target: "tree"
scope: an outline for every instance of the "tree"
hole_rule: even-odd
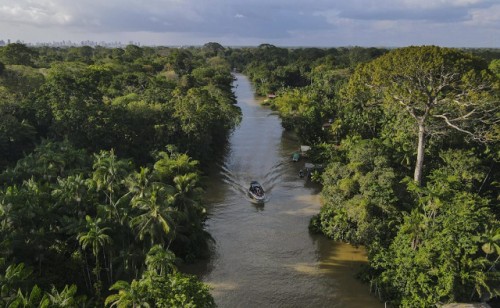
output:
[[[14,116],[5,111],[7,108],[6,104],[0,104],[0,168],[19,159],[24,151],[32,150],[36,133],[34,128],[26,121],[20,121]]]
[[[171,187],[160,183],[154,183],[151,187],[149,192],[142,198],[133,199],[133,206],[139,209],[141,212],[140,214],[131,219],[131,225],[137,228],[137,234],[139,239],[142,240],[148,236],[149,236],[151,243],[151,247],[155,244],[164,244],[166,241],[166,237],[170,232],[173,226],[172,217],[173,208],[171,206],[173,199]]]
[[[369,252],[379,246],[386,246],[394,236],[395,231],[392,225],[400,219],[400,213],[397,205],[398,199],[398,180],[394,169],[390,167],[387,151],[380,140],[343,141],[342,147],[346,152],[346,163],[334,162],[328,166],[322,176],[324,187],[322,193],[324,204],[321,209],[320,214],[313,219],[311,227],[321,230],[325,235],[336,240],[340,240],[355,244],[367,245]]]
[[[177,272],[177,267],[176,269],[175,263],[176,257],[174,253],[167,249],[165,249],[160,245],[156,245],[151,248],[146,257],[145,263],[149,271],[154,271],[160,276]]]
[[[43,304],[46,299],[43,295],[42,291],[36,284],[31,291],[31,292],[24,294],[20,288],[15,295],[8,298],[5,304],[6,307],[44,307]]]
[[[101,269],[99,259],[99,253],[104,247],[112,242],[112,240],[110,236],[105,233],[111,228],[105,227],[100,227],[101,220],[99,218],[95,220],[87,215],[86,217],[87,227],[87,231],[83,232],[78,235],[78,240],[83,249],[86,249],[87,247],[91,247],[91,251],[95,258],[95,264],[94,273],[96,277],[96,281],[94,285],[96,295],[99,300],[101,289],[101,284],[100,273]]]
[[[202,49],[208,57],[214,57],[220,55],[222,55],[225,49],[221,44],[214,42],[210,42],[203,45]]]
[[[452,49],[433,46],[399,48],[365,65],[359,66],[350,82],[358,85],[357,89],[362,89],[370,92],[372,101],[383,102],[386,112],[392,112],[401,117],[405,113],[410,117],[418,130],[417,158],[414,173],[414,181],[420,185],[422,179],[426,141],[427,137],[438,134],[447,134],[447,129],[453,129],[463,133],[472,139],[483,141],[492,138],[488,131],[491,125],[499,121],[497,110],[498,106],[498,81],[488,69],[485,62],[468,54]]]
[[[130,162],[126,160],[119,160],[112,149],[111,151],[101,151],[98,156],[95,153],[95,161],[93,167],[94,171],[92,177],[98,191],[102,191],[105,195],[107,204],[112,211],[112,214],[115,215],[115,219],[121,223],[122,218],[118,208],[118,202],[116,197],[127,175],[130,167]]]
[[[191,221],[195,216],[192,214],[196,213],[198,206],[197,202],[195,200],[199,195],[202,191],[198,185],[199,177],[197,173],[188,173],[183,175],[179,175],[174,178],[175,188],[175,205],[179,211],[184,212]]]
[[[173,150],[169,153],[161,151],[157,153],[157,160],[154,165],[154,171],[156,176],[161,180],[165,182],[173,184],[173,180],[176,176],[194,172],[197,172],[199,162],[191,159],[191,157],[186,154],[180,154]]]
[[[130,283],[120,280],[115,283],[111,286],[109,290],[114,291],[118,291],[118,293],[110,295],[106,298],[105,303],[111,307],[125,308],[130,307],[150,307],[150,306],[145,297],[144,286],[138,281],[134,280]]]
[[[79,306],[81,299],[76,296],[77,288],[75,284],[70,286],[66,285],[62,291],[58,291],[56,287],[53,285],[51,292],[47,293],[44,300],[48,303],[45,304],[50,307],[58,307],[63,308],[67,307],[69,308]]]
[[[124,54],[125,59],[132,62],[133,61],[137,60],[138,58],[142,57],[143,53],[143,50],[138,46],[130,44],[125,47]]]
[[[4,86],[15,99],[14,101],[19,105],[19,100],[26,98],[40,88],[40,87],[45,81],[45,79],[38,69],[32,67],[20,65],[11,65],[3,71],[2,78],[0,78],[0,85]]]
[[[18,264],[12,264],[7,267],[4,274],[0,274],[0,297],[4,298],[9,297],[10,293],[14,290],[21,288],[25,288],[28,281],[33,272],[31,268],[27,268],[23,262]]]
[[[489,65],[489,69],[494,73],[500,78],[500,59],[494,59],[496,60],[492,60]],[[1,71],[0,69],[0,73],[1,75]]]
[[[24,65],[29,66],[33,65],[33,59],[36,55],[36,51],[28,47],[24,44],[20,43],[12,43],[0,49],[0,55],[3,60],[4,64],[17,65]]]
[[[485,177],[486,171],[481,168],[481,162],[472,151],[449,150],[441,152],[442,166],[433,170],[424,186],[420,186],[415,182],[408,179],[408,188],[415,197],[416,205],[410,213],[406,215],[388,249],[380,251],[372,260],[372,264],[380,274],[376,280],[383,293],[395,300],[403,307],[425,307],[441,303],[478,300],[485,293],[496,294],[495,286],[498,282],[498,271],[492,271],[499,258],[491,261],[488,257],[499,252],[498,246],[500,237],[497,220],[488,206],[489,200],[479,195],[477,188]]]
[[[180,76],[187,74],[191,72],[193,68],[193,57],[192,53],[188,50],[174,50],[169,56],[169,63],[171,67],[175,72],[177,74]]]

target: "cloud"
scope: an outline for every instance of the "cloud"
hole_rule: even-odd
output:
[[[386,20],[420,20],[438,22],[460,22],[471,19],[471,11],[478,8],[487,8],[494,5],[496,1],[490,0],[393,0],[382,0],[374,2],[359,0],[352,0],[348,3],[344,3],[334,9],[338,12],[339,17],[344,18],[358,20],[371,20],[375,21]],[[325,10],[320,11],[325,13]]]
[[[70,12],[59,7],[52,1],[43,0],[37,1],[17,1],[5,0],[0,6],[0,20],[5,21],[42,25],[63,25],[71,23],[73,18]]]
[[[500,28],[500,4],[488,8],[471,10],[471,18],[467,24],[473,26],[486,26]]]
[[[352,0],[348,1],[340,0],[231,0],[96,0],[2,0],[0,7],[0,21],[4,35],[20,32],[15,29],[32,27],[33,34],[40,29],[47,29],[47,35],[56,29],[58,33],[63,33],[103,37],[108,36],[116,36],[120,33],[137,34],[147,38],[176,37],[219,38],[234,42],[262,40],[282,42],[288,41],[293,45],[302,40],[309,40],[316,37],[321,41],[324,35],[351,33],[353,40],[368,34],[375,35],[389,31],[398,33],[407,27],[418,37],[422,30],[416,27],[424,24],[430,27],[445,24],[452,25],[458,29],[470,28],[498,27],[498,0]],[[29,37],[30,33],[24,33],[23,37]]]

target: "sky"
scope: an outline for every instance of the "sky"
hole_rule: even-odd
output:
[[[40,43],[70,41],[77,43],[82,41],[136,43],[141,45],[168,46],[191,45],[202,45],[208,42],[217,42],[225,46],[255,46],[264,43],[280,46],[307,46],[328,47],[351,46],[376,47],[397,47],[413,45],[435,45],[453,47],[500,47],[500,0],[0,0],[0,40],[22,41],[26,43]]]

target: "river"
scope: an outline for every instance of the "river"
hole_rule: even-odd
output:
[[[308,224],[311,217],[320,210],[319,187],[298,177],[298,171],[305,161],[291,162],[291,154],[299,148],[298,142],[282,129],[279,117],[268,108],[262,107],[255,98],[251,84],[245,76],[236,73],[235,89],[238,105],[242,111],[242,121],[230,137],[229,147],[224,159],[210,176],[211,180],[207,188],[209,218],[207,222],[207,231],[216,239],[210,259],[190,266],[188,271],[197,274],[201,279],[212,287],[212,292],[218,307],[383,307],[381,303],[369,293],[368,287],[354,278],[360,266],[366,262],[366,256],[363,249],[331,241],[308,232]],[[259,181],[266,191],[268,198],[264,205],[253,204],[246,194],[251,179]]]

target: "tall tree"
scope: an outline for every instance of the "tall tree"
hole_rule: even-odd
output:
[[[101,283],[100,275],[101,269],[99,259],[99,253],[104,247],[112,242],[111,237],[107,233],[110,229],[109,227],[100,227],[101,221],[99,218],[94,220],[90,216],[86,215],[87,227],[87,231],[83,232],[78,235],[78,239],[83,249],[90,247],[95,258],[95,264],[94,273],[96,277],[96,281],[94,285],[96,296],[99,300],[100,295],[102,282]]]
[[[94,171],[92,177],[98,191],[102,191],[106,197],[106,202],[109,207],[105,210],[109,210],[114,215],[116,220],[122,223],[122,218],[118,208],[117,200],[116,196],[127,176],[130,166],[130,162],[126,160],[119,160],[112,149],[111,151],[101,151],[99,155],[95,154],[95,161],[93,167]]]
[[[414,181],[420,185],[422,178],[426,138],[435,134],[449,134],[448,128],[465,133],[469,138],[483,141],[494,138],[488,131],[491,125],[498,122],[498,92],[499,86],[498,79],[489,71],[485,62],[468,54],[452,49],[433,46],[398,48],[366,65],[358,67],[349,84],[357,86],[351,89],[363,89],[363,94],[370,93],[375,102],[383,102],[386,110],[403,116],[403,112],[410,116],[418,130],[417,156],[414,174]]]
[[[131,225],[137,228],[137,234],[140,240],[142,240],[149,235],[152,247],[155,244],[164,244],[166,241],[166,237],[170,232],[173,225],[172,217],[173,213],[173,209],[171,206],[173,199],[172,188],[161,183],[154,183],[145,197],[133,199],[133,206],[139,209],[141,212],[140,214],[131,219]]]

